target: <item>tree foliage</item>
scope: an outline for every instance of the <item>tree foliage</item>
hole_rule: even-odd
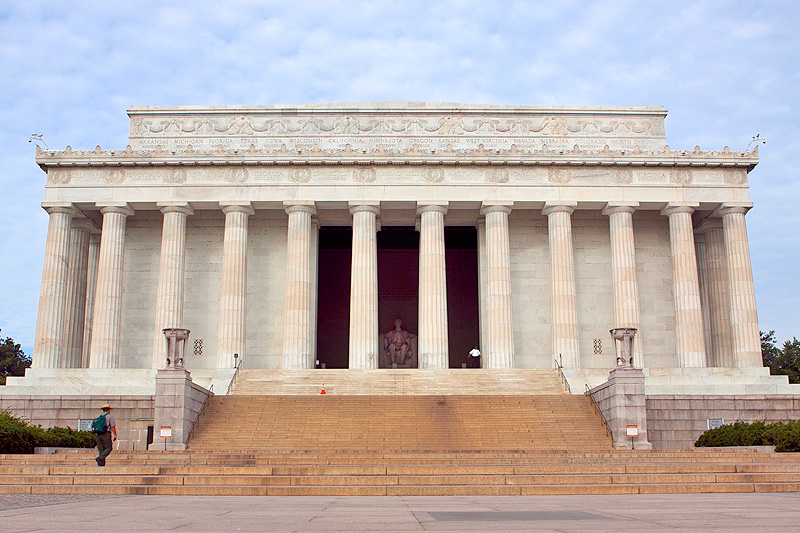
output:
[[[776,344],[776,339],[774,330],[767,332],[760,332],[761,338],[762,358],[764,366],[769,367],[772,375],[787,375],[790,383],[800,383],[800,342],[796,337],[791,341],[785,341],[781,349]]]
[[[0,339],[0,385],[4,385],[6,381],[6,376],[20,376],[24,375],[25,369],[31,366],[31,358],[24,353],[20,344],[16,344],[12,338],[8,337],[4,339]]]

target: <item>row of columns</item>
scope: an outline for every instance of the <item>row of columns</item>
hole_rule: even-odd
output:
[[[123,258],[126,218],[134,212],[127,204],[99,205],[103,218],[101,238],[70,204],[45,205],[50,214],[34,352],[34,366],[44,368],[119,368]],[[669,218],[675,309],[676,350],[680,366],[761,366],[760,343],[743,205],[724,205],[698,228],[705,238],[695,243],[692,215],[696,204],[669,204],[661,213]],[[485,368],[512,368],[514,364],[510,242],[508,220],[512,204],[485,201],[478,230],[481,252],[481,333]],[[315,236],[314,202],[286,202],[284,208],[288,216],[283,356],[283,369],[314,368],[316,339]],[[350,204],[353,225],[349,359],[350,368],[377,368],[379,359],[377,260],[378,203],[355,202]],[[447,203],[420,204],[419,368],[448,368],[447,305],[444,229]],[[221,203],[225,219],[221,285],[219,303],[218,368],[233,368],[236,354],[244,358],[246,350],[248,218],[255,213],[249,202]],[[571,217],[577,203],[547,203],[542,213],[548,217],[552,354],[567,368],[580,368],[577,299]],[[163,367],[165,348],[162,328],[183,326],[186,220],[194,212],[186,201],[157,204],[164,216],[155,314],[152,368]],[[602,212],[609,217],[611,246],[614,327],[641,327],[632,215],[638,203],[608,203]],[[634,345],[634,365],[644,367],[642,334]],[[705,256],[704,268],[698,272],[697,250]],[[707,308],[708,333],[704,331],[703,307]]]

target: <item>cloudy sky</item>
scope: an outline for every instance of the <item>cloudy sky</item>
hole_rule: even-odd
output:
[[[52,149],[125,148],[128,129],[127,109],[132,105],[202,105],[273,104],[405,100],[524,105],[665,106],[669,111],[666,127],[668,142],[673,149],[744,149],[756,133],[768,141],[760,148],[761,162],[750,175],[751,197],[756,206],[747,216],[761,330],[776,329],[779,341],[800,335],[800,182],[799,169],[800,1],[572,1],[488,2],[484,0],[399,2],[135,1],[0,1],[0,329],[32,352],[47,219],[40,207],[46,175],[35,165],[30,135],[38,132]]]

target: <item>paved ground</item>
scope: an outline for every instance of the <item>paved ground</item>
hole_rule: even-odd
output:
[[[7,532],[42,531],[346,531],[549,531],[557,532],[682,531],[770,532],[800,531],[800,493],[778,494],[590,496],[496,497],[294,497],[70,496],[0,495],[0,530]]]

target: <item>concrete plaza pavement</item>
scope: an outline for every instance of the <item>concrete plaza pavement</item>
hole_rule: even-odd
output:
[[[750,531],[769,532],[800,531],[800,493],[759,494],[698,494],[610,496],[520,496],[396,497],[253,497],[0,495],[0,530],[6,532],[52,531],[374,531],[594,531]]]

